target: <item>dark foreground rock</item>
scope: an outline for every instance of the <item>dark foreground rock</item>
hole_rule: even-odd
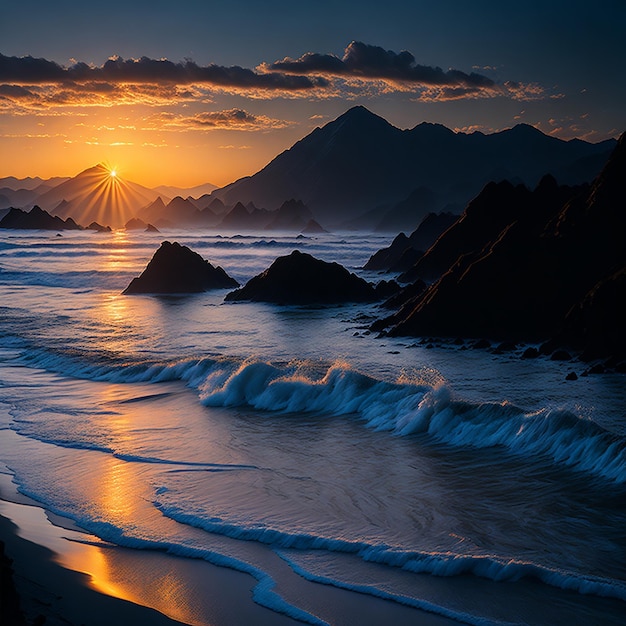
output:
[[[601,281],[590,290],[583,299],[568,312],[559,338],[564,343],[583,349],[582,356],[583,360],[592,360],[613,355],[626,355],[626,267]]]
[[[32,230],[36,229],[49,230],[79,230],[82,228],[70,217],[64,220],[57,216],[53,216],[49,213],[38,206],[34,206],[29,212],[12,207],[0,222],[0,228],[17,229],[25,229]]]
[[[314,304],[374,301],[382,297],[371,284],[351,273],[344,267],[336,263],[329,263],[315,258],[311,255],[295,250],[289,255],[277,258],[267,270],[251,279],[244,287],[228,294],[225,300],[232,301],[246,300],[287,304]]]
[[[603,170],[590,186],[573,187],[559,186],[553,177],[545,176],[534,191],[504,183],[488,186],[467,208],[460,220],[445,232],[413,268],[412,272],[434,281],[418,298],[381,323],[391,335],[488,337],[499,340],[530,341],[554,340],[539,349],[542,354],[553,353],[556,348],[580,349],[588,359],[611,357],[622,359],[626,354],[624,323],[626,295],[626,248],[624,241],[626,226],[626,133],[621,138]]]
[[[389,247],[379,250],[367,262],[363,269],[394,272],[405,272],[415,265],[424,254],[434,243],[442,233],[452,226],[460,217],[451,213],[429,213],[410,236],[401,233],[397,236]],[[408,279],[403,282],[410,282]]]
[[[127,295],[148,293],[157,294],[197,293],[213,289],[220,289],[237,287],[239,283],[228,275],[221,267],[215,267],[191,249],[176,242],[164,241],[156,252],[144,271],[138,278],[134,278],[123,293]]]

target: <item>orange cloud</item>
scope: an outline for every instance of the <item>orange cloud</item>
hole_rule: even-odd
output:
[[[261,130],[272,130],[284,128],[292,124],[283,120],[274,119],[263,115],[254,115],[242,109],[237,108],[213,112],[202,112],[192,115],[185,115],[168,112],[162,112],[146,117],[147,126],[146,130],[199,130],[203,131],[222,130],[256,131]]]

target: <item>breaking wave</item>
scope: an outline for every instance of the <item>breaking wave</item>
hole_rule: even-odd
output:
[[[124,363],[103,359],[98,364],[73,353],[65,354],[38,349],[26,351],[22,359],[31,365],[81,378],[119,383],[182,381],[197,391],[203,405],[217,407],[250,407],[261,412],[284,413],[308,413],[330,415],[355,415],[370,428],[401,436],[422,435],[436,442],[460,448],[503,448],[516,455],[543,457],[551,462],[617,483],[626,483],[626,440],[601,428],[598,424],[566,410],[547,408],[530,413],[509,403],[472,403],[455,399],[446,385],[433,386],[402,377],[392,382],[371,377],[342,362],[326,365],[308,362],[273,363],[252,358],[244,359],[221,357],[189,359],[172,362],[138,362]]]

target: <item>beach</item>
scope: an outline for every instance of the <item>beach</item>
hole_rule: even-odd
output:
[[[113,547],[102,548],[87,544],[69,546],[67,536],[75,532],[53,525],[35,503],[21,504],[0,499],[0,539],[5,545],[5,557],[11,559],[12,581],[3,580],[2,595],[3,625],[14,626],[41,624],[64,626],[83,624],[87,626],[129,625],[170,626],[177,624],[228,626],[236,624],[285,625],[299,622],[263,609],[252,601],[253,579],[230,569],[216,567],[200,561],[188,561],[165,555],[138,553]],[[320,598],[335,607],[336,624],[380,624],[391,618],[397,624],[421,623],[430,626],[446,626],[457,622],[389,602],[321,586],[318,592]],[[94,572],[76,571],[73,567],[89,569],[89,563],[101,562],[108,559],[108,580],[94,578]],[[62,550],[63,543],[72,555],[54,552],[45,545],[54,545]],[[11,596],[15,591],[20,611],[20,616]],[[102,553],[118,552],[117,559]],[[26,502],[26,498],[13,494],[14,499]]]
[[[382,337],[368,330],[380,310],[370,303],[320,307],[224,302],[225,289],[184,297],[125,296],[120,293],[138,275],[162,240],[163,234],[120,232],[104,236],[80,231],[59,237],[43,232],[11,231],[0,242],[0,391],[0,511],[7,554],[14,562],[16,584],[29,623],[42,614],[60,624],[184,624],[222,626],[245,624],[476,624],[621,624],[626,596],[624,549],[626,474],[623,375],[614,372],[565,380],[575,363],[520,358],[526,346],[499,353],[461,342]],[[363,234],[299,236],[214,235],[180,231],[172,234],[242,282],[264,270],[278,255],[298,248],[371,278],[361,267],[389,238]]]

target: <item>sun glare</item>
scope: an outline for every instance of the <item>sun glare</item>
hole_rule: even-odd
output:
[[[110,176],[112,177],[116,177],[117,173],[116,174],[116,170],[111,170],[110,172]]]

